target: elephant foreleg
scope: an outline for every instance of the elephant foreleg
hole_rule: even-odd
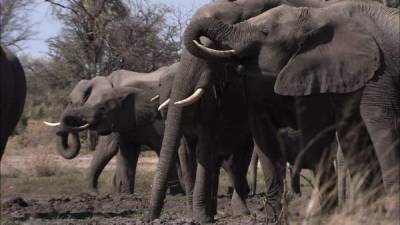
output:
[[[282,209],[282,205],[281,202],[283,194],[283,181],[285,177],[285,164],[277,136],[277,130],[268,115],[259,115],[250,110],[250,126],[256,145],[260,148],[257,152],[263,171],[266,189],[267,200],[265,203],[265,210],[269,220],[273,221],[277,220]]]
[[[195,170],[194,165],[190,158],[189,151],[191,151],[187,142],[185,138],[181,138],[181,144],[178,150],[178,160],[179,158],[182,174],[181,180],[182,179],[184,184],[187,202],[187,207],[191,217],[193,209],[192,207],[193,205],[193,192],[195,177]]]
[[[117,157],[117,166],[114,178],[114,191],[118,193],[130,193],[130,194],[134,193],[135,178],[137,163],[140,152],[140,145],[130,143],[125,140],[121,140],[120,151]]]
[[[240,151],[245,151],[244,154],[234,154],[232,160],[231,164],[233,175],[234,192],[232,198],[232,205],[233,215],[244,215],[251,214],[246,204],[246,200],[248,196],[250,189],[246,177],[248,166],[249,166],[252,152],[249,147],[243,147]]]
[[[213,220],[213,216],[210,209],[211,197],[211,189],[212,176],[211,171],[212,160],[215,158],[211,155],[215,152],[214,149],[214,139],[211,131],[207,129],[202,128],[200,132],[198,143],[196,147],[197,165],[196,176],[193,197],[193,216],[194,220],[203,223],[211,222]]]
[[[388,74],[384,74],[374,82],[368,83],[364,90],[361,101],[361,116],[366,125],[369,135],[371,138],[379,163],[383,179],[383,183],[386,191],[389,194],[394,194],[395,204],[394,211],[398,219],[400,208],[400,202],[399,198],[400,186],[399,182],[400,178],[400,148],[399,127],[396,126],[400,115],[400,90],[396,87],[391,78]]]
[[[101,136],[98,144],[95,151],[86,176],[87,186],[88,184],[89,189],[96,191],[98,186],[98,179],[101,173],[110,160],[118,153],[119,143],[119,134],[113,133],[107,136]]]

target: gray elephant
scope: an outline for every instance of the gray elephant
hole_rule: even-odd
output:
[[[261,73],[264,79],[276,79],[274,86],[265,88],[274,89],[276,93],[286,96],[306,96],[295,98],[302,101],[302,106],[305,110],[318,111],[326,107],[313,105],[306,101],[311,98],[320,98],[329,104],[327,108],[336,121],[330,125],[338,134],[339,141],[351,175],[357,174],[362,164],[367,168],[378,161],[386,191],[390,193],[399,193],[400,164],[399,119],[400,106],[399,77],[400,67],[398,59],[400,52],[398,44],[399,28],[399,10],[388,8],[375,2],[346,1],[319,8],[280,6],[240,24],[232,26],[220,20],[204,19],[196,21],[190,25],[184,41],[186,46],[192,54],[210,60],[223,62],[230,61],[241,62],[247,74]],[[215,40],[220,44],[232,48],[227,50],[215,50],[192,41],[203,35]],[[359,147],[360,142],[370,137],[375,151],[367,155],[365,150]],[[378,172],[365,177],[377,177]],[[334,138],[334,132],[331,132],[330,137]]]
[[[22,66],[17,57],[12,53],[4,46],[0,46],[0,103],[1,107],[0,114],[0,161],[4,152],[9,137],[15,129],[16,125],[22,114],[25,102],[26,94],[26,83],[24,71]]]
[[[179,142],[179,138],[184,131],[185,121],[194,116],[193,111],[195,109],[195,117],[204,119],[196,127],[203,131],[198,137],[208,141],[196,152],[200,152],[205,158],[200,161],[211,162],[211,154],[207,154],[212,148],[205,145],[212,145],[211,141],[215,127],[214,119],[216,114],[209,111],[216,109],[212,106],[214,99],[219,99],[218,94],[223,90],[224,84],[229,82],[230,76],[239,74],[235,66],[228,64],[221,65],[221,64],[207,61],[201,58],[197,58],[184,48],[181,55],[179,70],[174,80],[168,111],[168,116],[166,122],[166,131],[156,175],[154,179],[150,204],[150,219],[154,219],[159,217],[162,209],[166,182],[165,176],[173,161],[173,157],[177,149]],[[193,20],[204,17],[209,18],[217,18],[229,24],[237,23],[277,6],[283,3],[279,1],[263,0],[241,0],[233,1],[221,0],[206,5],[199,9],[192,18]],[[206,187],[203,182],[201,186],[197,186],[193,200],[193,216],[196,221],[203,222],[212,221],[213,216],[210,211],[206,211],[207,205]],[[269,136],[272,142],[262,146],[263,152],[268,148],[280,148],[276,136],[276,129],[272,129],[275,133]],[[276,96],[271,88],[270,96],[279,106],[283,106],[286,101],[293,101],[288,98]],[[318,7],[322,4],[318,1],[288,1],[295,5],[309,5]],[[205,162],[197,171],[203,177],[210,173],[211,167]],[[214,43],[209,39],[201,37],[201,42],[208,46],[218,47],[218,43]],[[235,114],[243,108],[237,107],[236,109],[226,113],[228,115]],[[269,156],[264,154],[260,161],[264,164]],[[290,126],[284,120],[279,126],[285,127]],[[276,168],[269,168],[266,170],[275,172]],[[286,110],[283,114],[277,113],[278,116],[288,114]],[[257,139],[263,138],[265,136],[258,135]],[[286,118],[295,122],[295,118]],[[266,124],[267,128],[272,126],[270,124]],[[202,163],[198,160],[198,165]],[[283,175],[283,170],[279,170]],[[284,161],[283,157],[280,158]]]
[[[157,96],[159,80],[170,73],[174,73],[177,63],[167,67],[163,67],[152,73],[139,73],[123,70],[118,70],[105,77],[96,77],[90,80],[83,80],[77,84],[70,94],[70,103],[61,116],[61,128],[57,130],[60,154],[69,159],[75,157],[79,152],[79,140],[76,133],[85,130],[92,130],[102,135],[94,153],[87,177],[90,188],[96,189],[99,175],[109,161],[119,152],[116,173],[114,179],[114,187],[117,192],[134,193],[134,180],[138,157],[143,144],[159,153],[164,126],[163,121],[157,110],[159,103],[153,96]],[[178,186],[176,170],[173,170],[170,179],[171,188]],[[68,136],[71,132],[75,134],[70,148],[67,142]],[[174,193],[180,191],[175,188],[170,191]]]
[[[192,169],[182,169],[182,176],[188,178],[185,183],[188,200],[188,208],[190,213],[192,213],[193,207],[193,198],[195,193],[196,183],[205,182],[209,183],[207,191],[210,195],[208,200],[211,202],[208,206],[211,213],[216,213],[218,184],[220,168],[223,168],[229,176],[232,186],[233,193],[231,201],[231,206],[226,209],[231,209],[234,215],[250,213],[245,203],[249,190],[246,175],[251,157],[251,152],[250,150],[253,146],[252,140],[246,121],[237,122],[237,115],[246,116],[246,112],[243,108],[234,115],[222,117],[223,113],[219,114],[215,113],[217,111],[210,111],[215,119],[213,123],[215,130],[213,140],[205,142],[201,138],[201,132],[196,128],[203,119],[198,117],[196,111],[189,111],[190,116],[186,119],[182,134],[188,142],[189,150],[186,157],[190,159],[190,166],[181,161],[182,168],[185,167]],[[233,79],[225,83],[223,89],[220,89],[218,93],[214,91],[213,102],[207,103],[215,108],[224,112],[232,111],[236,106],[244,106],[244,97],[235,91],[240,83]],[[207,162],[209,167],[212,168],[212,173],[206,178],[198,175],[196,161],[198,157],[206,157],[197,151],[205,144],[209,144],[214,148],[210,150],[212,155],[212,161]],[[172,80],[174,77],[164,77],[160,83],[160,100],[168,103],[170,100],[171,86],[170,82],[166,82],[166,85],[162,84],[164,80]],[[168,104],[163,103],[159,108],[164,116],[168,117],[166,108]],[[181,149],[178,150],[180,158],[182,158]],[[197,108],[187,109],[190,110],[197,110]],[[167,90],[161,87],[166,86]]]
[[[300,152],[300,133],[297,131],[290,128],[283,128],[278,131],[278,139],[282,150],[286,155],[286,159],[289,165],[289,170],[291,173],[291,181],[290,179],[291,192],[296,195],[301,195],[300,184],[300,173],[294,174],[293,175],[293,171],[292,167],[295,163],[296,159]],[[258,158],[259,151],[261,151],[256,144],[253,150],[252,157],[250,164],[249,170],[250,182],[249,180],[250,188],[250,195],[256,195],[257,177]]]

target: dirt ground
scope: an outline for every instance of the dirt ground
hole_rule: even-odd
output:
[[[54,154],[47,154],[47,160],[55,163],[49,165],[54,171],[62,168],[64,172],[46,176],[33,178],[29,173],[38,162],[34,155],[14,155],[6,154],[1,164],[1,224],[135,224],[195,224],[189,217],[186,208],[184,195],[173,196],[167,195],[163,212],[161,219],[150,223],[145,221],[149,205],[149,193],[152,177],[155,171],[157,161],[157,157],[140,157],[135,194],[131,195],[123,195],[113,194],[111,190],[105,190],[107,186],[98,193],[89,192],[85,191],[84,179],[78,175],[73,177],[79,185],[75,188],[65,184],[60,190],[54,191],[55,187],[64,184],[58,182],[70,174],[85,170],[91,159],[91,155],[81,155],[73,160],[65,160]],[[226,195],[227,183],[226,174],[222,173],[220,194],[218,200],[218,213],[215,224],[264,224],[262,208],[265,196],[261,193],[248,199],[248,205],[253,215],[242,217],[231,217],[229,208],[230,196]],[[115,168],[115,161],[111,161],[105,170],[106,175],[100,181],[100,185],[110,182],[112,173]],[[17,186],[31,186],[30,190]],[[296,213],[290,217],[301,216]],[[262,184],[259,184],[259,189],[263,188]],[[36,184],[32,179],[38,179]]]
[[[149,200],[152,180],[158,159],[152,153],[144,153],[140,158],[136,176],[135,195],[121,195],[113,194],[111,182],[115,166],[115,160],[111,161],[99,179],[99,193],[88,192],[85,177],[85,173],[91,159],[91,153],[84,149],[78,157],[72,160],[65,160],[56,154],[54,143],[49,132],[36,123],[36,128],[12,139],[1,162],[0,175],[1,224],[9,225],[14,224],[50,225],[79,224],[103,225],[116,224],[120,225],[153,224],[195,224],[186,209],[185,196],[181,195],[175,196],[167,195],[161,219],[151,222],[146,222],[146,217],[149,207]],[[315,200],[312,189],[312,177],[309,172],[305,171],[301,180],[302,186],[302,196],[294,198],[289,195],[287,199],[287,204],[282,217],[286,219],[286,224],[295,225],[312,225],[316,224],[333,225],[400,225],[400,220],[386,203],[394,203],[400,196],[370,201],[364,193],[360,194],[356,193],[341,209],[336,209],[329,213],[322,215],[313,216],[306,220],[306,212],[312,212]],[[229,205],[230,199],[226,194],[228,179],[225,173],[221,172],[217,214],[215,218],[215,224],[242,224],[247,225],[266,224],[265,215],[263,208],[266,198],[262,192],[265,188],[261,172],[259,167],[258,180],[258,195],[248,198],[247,203],[252,215],[240,217],[234,217],[230,215]],[[37,133],[42,136],[39,142],[36,136],[24,134]]]

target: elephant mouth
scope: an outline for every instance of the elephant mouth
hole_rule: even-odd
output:
[[[89,121],[82,118],[75,117],[71,116],[67,116],[63,119],[63,123],[67,129],[67,130],[77,132],[85,130],[91,128],[95,123]]]

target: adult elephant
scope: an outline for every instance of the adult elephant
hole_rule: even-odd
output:
[[[134,193],[134,179],[138,158],[142,145],[148,146],[159,154],[164,126],[163,121],[157,110],[159,103],[153,96],[157,96],[159,80],[176,71],[177,63],[167,67],[163,67],[151,73],[139,73],[123,70],[118,70],[105,77],[96,77],[90,80],[81,80],[70,93],[70,103],[61,116],[60,128],[57,132],[58,138],[58,148],[61,155],[68,159],[74,158],[79,152],[79,139],[77,133],[86,130],[95,131],[101,135],[88,171],[87,180],[90,189],[97,189],[98,179],[102,171],[109,161],[118,153],[116,173],[114,177],[114,185],[115,191],[125,193]],[[175,169],[169,177],[171,193],[178,192],[177,177]],[[68,145],[68,136],[71,132],[76,138],[72,140],[72,144]]]
[[[182,134],[190,147],[187,153],[189,160],[194,166],[187,163],[181,162],[181,166],[192,169],[182,169],[183,177],[187,177],[185,184],[188,201],[188,208],[190,213],[196,213],[193,211],[194,203],[193,198],[197,192],[196,187],[198,183],[207,184],[207,193],[210,194],[207,204],[207,209],[212,214],[216,213],[219,172],[221,167],[225,170],[229,177],[233,188],[233,192],[230,209],[234,215],[248,214],[249,211],[245,203],[249,190],[246,175],[251,157],[251,150],[253,146],[252,140],[248,125],[246,121],[239,121],[238,119],[246,116],[244,96],[235,90],[241,89],[241,82],[234,78],[223,84],[217,82],[214,91],[204,104],[207,104],[207,120],[207,125],[213,127],[201,127],[206,117],[197,111],[201,109],[200,104],[186,110],[187,116],[184,121]],[[208,167],[210,173],[206,176],[198,175],[196,161],[199,158],[203,159],[210,156]],[[167,81],[167,85],[161,84],[159,85],[168,87],[166,91],[161,86],[160,95],[161,101],[170,102],[171,87]],[[159,108],[164,116],[168,119],[170,116],[165,108],[169,105],[164,103]],[[208,152],[200,151],[204,146],[209,144],[210,148]],[[224,116],[225,114],[234,110],[238,111],[229,116]],[[205,132],[212,137],[205,139],[202,136]],[[181,153],[180,149],[178,150],[180,158],[184,158]],[[165,77],[170,80],[172,77]],[[241,110],[236,110],[237,106]]]
[[[196,21],[189,26],[185,39],[185,45],[196,56],[218,61],[241,60],[246,70],[258,70],[263,76],[276,78],[274,89],[276,93],[287,96],[307,96],[300,99],[320,97],[331,105],[331,111],[335,118],[335,126],[341,147],[351,174],[358,173],[357,168],[366,162],[353,155],[363,156],[365,152],[353,152],[361,148],[351,148],[358,141],[357,134],[365,131],[372,141],[383,178],[385,189],[388,193],[399,193],[400,168],[399,115],[400,110],[399,55],[399,10],[388,8],[376,2],[366,2],[346,1],[319,8],[281,6],[234,26],[227,24],[220,20],[204,19]],[[233,50],[214,50],[193,42],[203,35],[231,48]],[[310,108],[311,104],[303,104],[304,107]],[[365,127],[357,126],[365,123]]]
[[[0,112],[0,162],[6,146],[9,137],[12,133],[16,126],[18,121],[22,114],[25,102],[26,94],[26,83],[24,71],[22,66],[18,58],[5,47],[0,45],[0,103],[1,107]]]
[[[197,177],[204,177],[211,172],[209,170],[209,165],[211,154],[207,154],[212,148],[212,142],[215,123],[214,119],[216,114],[212,98],[219,100],[218,94],[223,90],[224,83],[229,82],[228,78],[230,74],[238,74],[235,66],[209,62],[205,60],[194,56],[185,47],[182,51],[179,69],[177,75],[174,80],[168,111],[168,116],[166,122],[166,129],[160,159],[154,180],[151,198],[150,202],[151,206],[150,219],[154,219],[159,217],[162,209],[166,183],[165,175],[172,164],[174,155],[177,150],[182,133],[186,132],[186,122],[195,116],[203,120],[197,120],[196,128],[200,139],[205,140],[196,152],[202,152],[203,158],[198,158]],[[279,1],[263,0],[239,0],[235,1],[221,0],[206,5],[202,7],[196,12],[192,18],[193,20],[204,17],[209,18],[216,18],[230,24],[237,23],[263,12],[283,3]],[[207,211],[206,188],[203,181],[196,186],[193,201],[193,216],[196,221],[203,222],[211,221],[213,216]],[[318,1],[300,1],[295,0],[284,2],[295,5],[311,5],[317,7],[321,5]],[[201,42],[206,45],[217,47],[212,41],[206,38],[201,38]],[[282,98],[283,102],[276,99],[279,106],[290,98]],[[272,145],[272,148],[278,145],[276,139]],[[231,111],[235,113],[242,108],[236,107],[238,109]]]

